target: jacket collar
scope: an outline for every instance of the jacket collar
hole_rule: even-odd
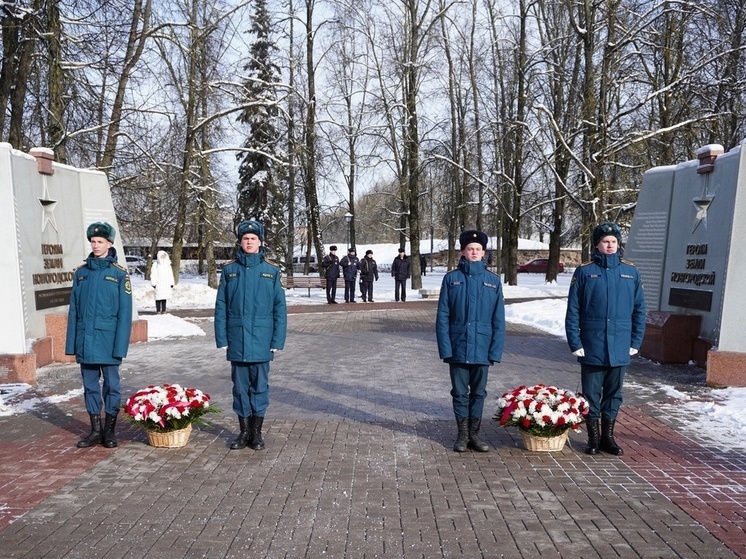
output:
[[[598,252],[594,252],[594,262],[603,268],[610,269],[618,267],[620,265],[623,253],[620,249],[617,253],[613,254],[602,254]]]

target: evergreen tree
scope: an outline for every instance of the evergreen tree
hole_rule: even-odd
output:
[[[285,174],[285,154],[282,148],[281,135],[277,130],[278,114],[277,86],[279,79],[279,67],[273,63],[272,57],[277,50],[277,46],[272,40],[272,27],[265,0],[256,0],[250,33],[254,34],[255,38],[250,47],[250,59],[243,69],[248,72],[244,88],[244,108],[238,119],[243,124],[248,125],[249,133],[243,145],[245,150],[236,156],[240,160],[236,224],[245,219],[257,219],[264,224],[273,249],[282,250],[283,246],[282,239],[277,236],[279,232],[285,231],[285,188],[280,187]]]

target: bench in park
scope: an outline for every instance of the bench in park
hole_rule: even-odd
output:
[[[306,288],[308,292],[308,297],[310,297],[310,292],[311,288],[326,289],[326,278],[315,276],[292,276],[284,279],[286,289]],[[337,289],[345,290],[344,279],[340,277],[337,280]]]
[[[440,293],[440,289],[420,289],[419,292],[421,296],[423,299],[434,298],[438,298]]]

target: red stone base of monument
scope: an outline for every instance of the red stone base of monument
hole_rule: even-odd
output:
[[[47,336],[34,341],[31,348],[33,352],[24,354],[0,354],[0,384],[17,383],[36,384],[36,369],[53,362],[64,363],[74,363],[76,357],[64,354],[67,319],[67,314],[50,314],[45,316]],[[130,343],[148,342],[148,325],[147,320],[133,320]]]
[[[715,387],[746,387],[746,353],[715,350],[709,350],[707,358],[706,382],[708,386]]]
[[[142,319],[133,321],[131,335],[130,339],[130,343],[147,342],[148,340],[148,324],[147,320]]]
[[[4,354],[0,355],[0,383],[6,384],[9,383],[19,383],[36,384],[36,355],[32,353],[27,354]]]

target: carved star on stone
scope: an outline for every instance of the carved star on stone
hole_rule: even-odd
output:
[[[51,224],[55,231],[60,232],[58,230],[54,213],[57,201],[50,198],[47,185],[45,183],[44,188],[43,196],[38,199],[42,209],[42,232],[44,232],[48,224]]]
[[[693,203],[697,211],[695,218],[694,229],[693,227],[692,233],[694,233],[700,224],[700,223],[704,223],[704,228],[707,229],[707,213],[709,208],[715,196],[707,197],[706,196],[698,199],[693,199]]]

